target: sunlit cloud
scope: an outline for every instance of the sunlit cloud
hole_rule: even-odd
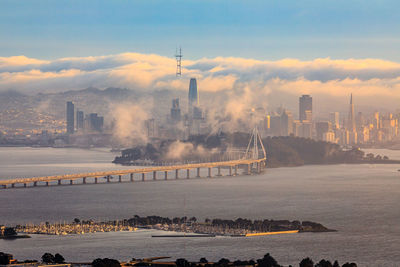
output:
[[[176,63],[175,59],[153,54],[123,53],[124,54],[90,57],[79,57],[63,58],[52,60],[41,60],[23,56],[5,57],[0,57],[0,90],[7,90],[12,89],[24,92],[53,92],[69,90],[76,90],[91,87],[105,88],[110,87],[120,87],[143,91],[162,90],[187,90],[189,77],[196,77],[201,91],[207,92],[230,91],[235,92],[247,87],[246,91],[267,93],[280,91],[295,95],[304,93],[343,96],[352,92],[362,96],[373,96],[377,94],[381,96],[396,97],[400,96],[400,63],[377,59],[352,59],[336,60],[328,58],[320,58],[308,61],[302,61],[298,59],[285,59],[273,61],[228,57],[204,58],[197,60],[183,60],[183,77],[179,78],[175,77]]]

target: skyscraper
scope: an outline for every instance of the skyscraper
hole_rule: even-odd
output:
[[[334,129],[338,129],[340,128],[339,121],[339,112],[331,112],[329,115],[329,120],[331,123]]]
[[[171,120],[174,122],[179,122],[181,119],[181,112],[179,104],[179,98],[177,98],[172,100],[171,116]]]
[[[102,132],[103,128],[104,121],[104,117],[100,116],[99,117],[97,113],[92,113],[89,115],[90,125],[90,130],[93,131]]]
[[[355,119],[354,106],[352,98],[352,94],[351,93],[350,101],[350,105],[348,117],[348,122],[347,120],[348,125],[347,127],[348,131],[352,132],[356,132],[356,124]]]
[[[281,135],[286,136],[288,136],[292,134],[293,132],[293,117],[290,111],[286,110],[284,110],[281,115]]]
[[[299,99],[299,118],[300,122],[306,121],[311,121],[312,119],[312,97],[309,95],[302,95]]]
[[[66,107],[66,111],[67,129],[67,133],[69,134],[73,134],[74,132],[74,122],[75,124],[74,117],[74,104],[70,101],[68,101]]]
[[[77,110],[76,115],[76,128],[79,129],[83,129],[84,127],[84,112],[82,111]]]
[[[199,105],[199,100],[197,86],[197,82],[195,78],[191,78],[190,81],[188,98],[189,108],[189,113],[190,115],[193,111],[193,107],[198,107]]]

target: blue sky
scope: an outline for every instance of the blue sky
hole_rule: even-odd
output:
[[[45,59],[75,56],[94,56],[127,52],[153,53],[165,56],[173,56],[177,45],[182,45],[185,58],[196,59],[206,57],[226,56],[274,60],[284,58],[295,58],[306,60],[322,57],[341,58],[377,58],[395,61],[400,61],[400,28],[400,1],[379,0],[349,1],[335,0],[283,1],[254,1],[220,0],[182,1],[126,0],[122,1],[58,0],[36,1],[28,0],[0,0],[0,56],[24,55],[30,57]]]

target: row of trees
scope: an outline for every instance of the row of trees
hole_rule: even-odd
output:
[[[213,263],[209,263],[205,258],[201,258],[199,262],[190,262],[185,259],[177,259],[175,263],[177,267],[218,267],[241,266],[247,266],[270,267],[283,267],[268,253],[263,256],[265,257],[255,260],[247,260],[249,261],[237,260],[232,262],[228,259],[224,258],[221,259],[217,262]],[[314,264],[313,260],[308,257],[299,262],[299,267],[340,267],[340,263],[336,260],[332,263],[331,261],[323,259],[318,262]],[[357,264],[353,263],[348,263],[348,262],[344,264],[343,263],[342,267],[357,267]],[[289,265],[290,267],[293,265]]]
[[[299,230],[306,229],[318,231],[326,231],[330,230],[318,223],[307,221],[302,222],[298,221],[280,220],[251,220],[247,219],[239,218],[235,220],[229,220],[216,218],[212,220],[206,219],[204,223],[214,226],[232,229],[242,229],[261,232],[273,231],[292,230]],[[134,217],[126,221],[133,226],[142,226],[160,224],[175,224],[196,223],[197,221],[196,217],[190,217],[192,218],[184,217],[179,218],[177,217],[171,219],[166,217],[157,216],[153,216],[141,217],[135,214]]]
[[[211,263],[205,258],[201,258],[198,262],[189,262],[188,260],[181,258],[176,260],[175,265],[178,267],[218,267],[241,266],[275,267],[281,267],[275,259],[268,253],[263,256],[265,257],[255,260],[238,260],[231,262],[229,259],[223,258],[217,262]],[[314,265],[314,262],[309,258],[304,258],[299,264],[300,267],[340,267],[340,266],[337,260],[332,263],[328,260],[323,259]],[[97,258],[91,262],[93,267],[120,267],[121,265],[118,260],[106,258]],[[65,263],[64,257],[58,253],[54,255],[50,253],[45,253],[42,257],[42,262],[48,264],[60,264]],[[0,264],[7,265],[12,258],[12,255],[0,252]],[[147,262],[142,262],[139,260],[133,259],[131,260],[137,262],[134,266],[157,266],[157,262],[153,262],[150,264]],[[344,267],[357,267],[356,263],[346,263],[341,266]],[[26,263],[31,262],[37,262],[35,261],[25,261]],[[166,266],[165,264],[160,266]]]

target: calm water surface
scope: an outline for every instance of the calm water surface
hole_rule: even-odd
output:
[[[163,256],[180,257],[196,260],[204,256],[211,261],[224,257],[232,260],[257,258],[269,252],[282,264],[297,264],[303,257],[310,256],[315,260],[326,258],[330,260],[337,259],[342,263],[355,260],[360,266],[398,266],[400,242],[400,180],[399,165],[329,165],[291,168],[268,169],[264,174],[251,176],[173,180],[154,182],[95,185],[58,186],[9,190],[0,190],[0,224],[10,224],[51,221],[70,221],[76,217],[83,219],[115,219],[128,218],[133,215],[194,216],[201,218],[232,218],[310,220],[319,222],[330,228],[337,229],[336,233],[309,233],[247,238],[193,238],[183,239],[151,238],[152,231],[140,231],[132,233],[102,233],[79,236],[34,236],[30,239],[8,241],[0,240],[0,251],[10,252],[20,259],[32,258],[37,260],[44,252],[61,253],[68,260],[84,261],[99,257],[109,257],[125,260],[135,257]],[[49,148],[0,148],[0,179],[101,170],[122,169],[110,163],[115,155],[105,150],[54,149]],[[379,154],[388,154],[390,158],[400,158],[400,151],[390,151],[379,150]]]

